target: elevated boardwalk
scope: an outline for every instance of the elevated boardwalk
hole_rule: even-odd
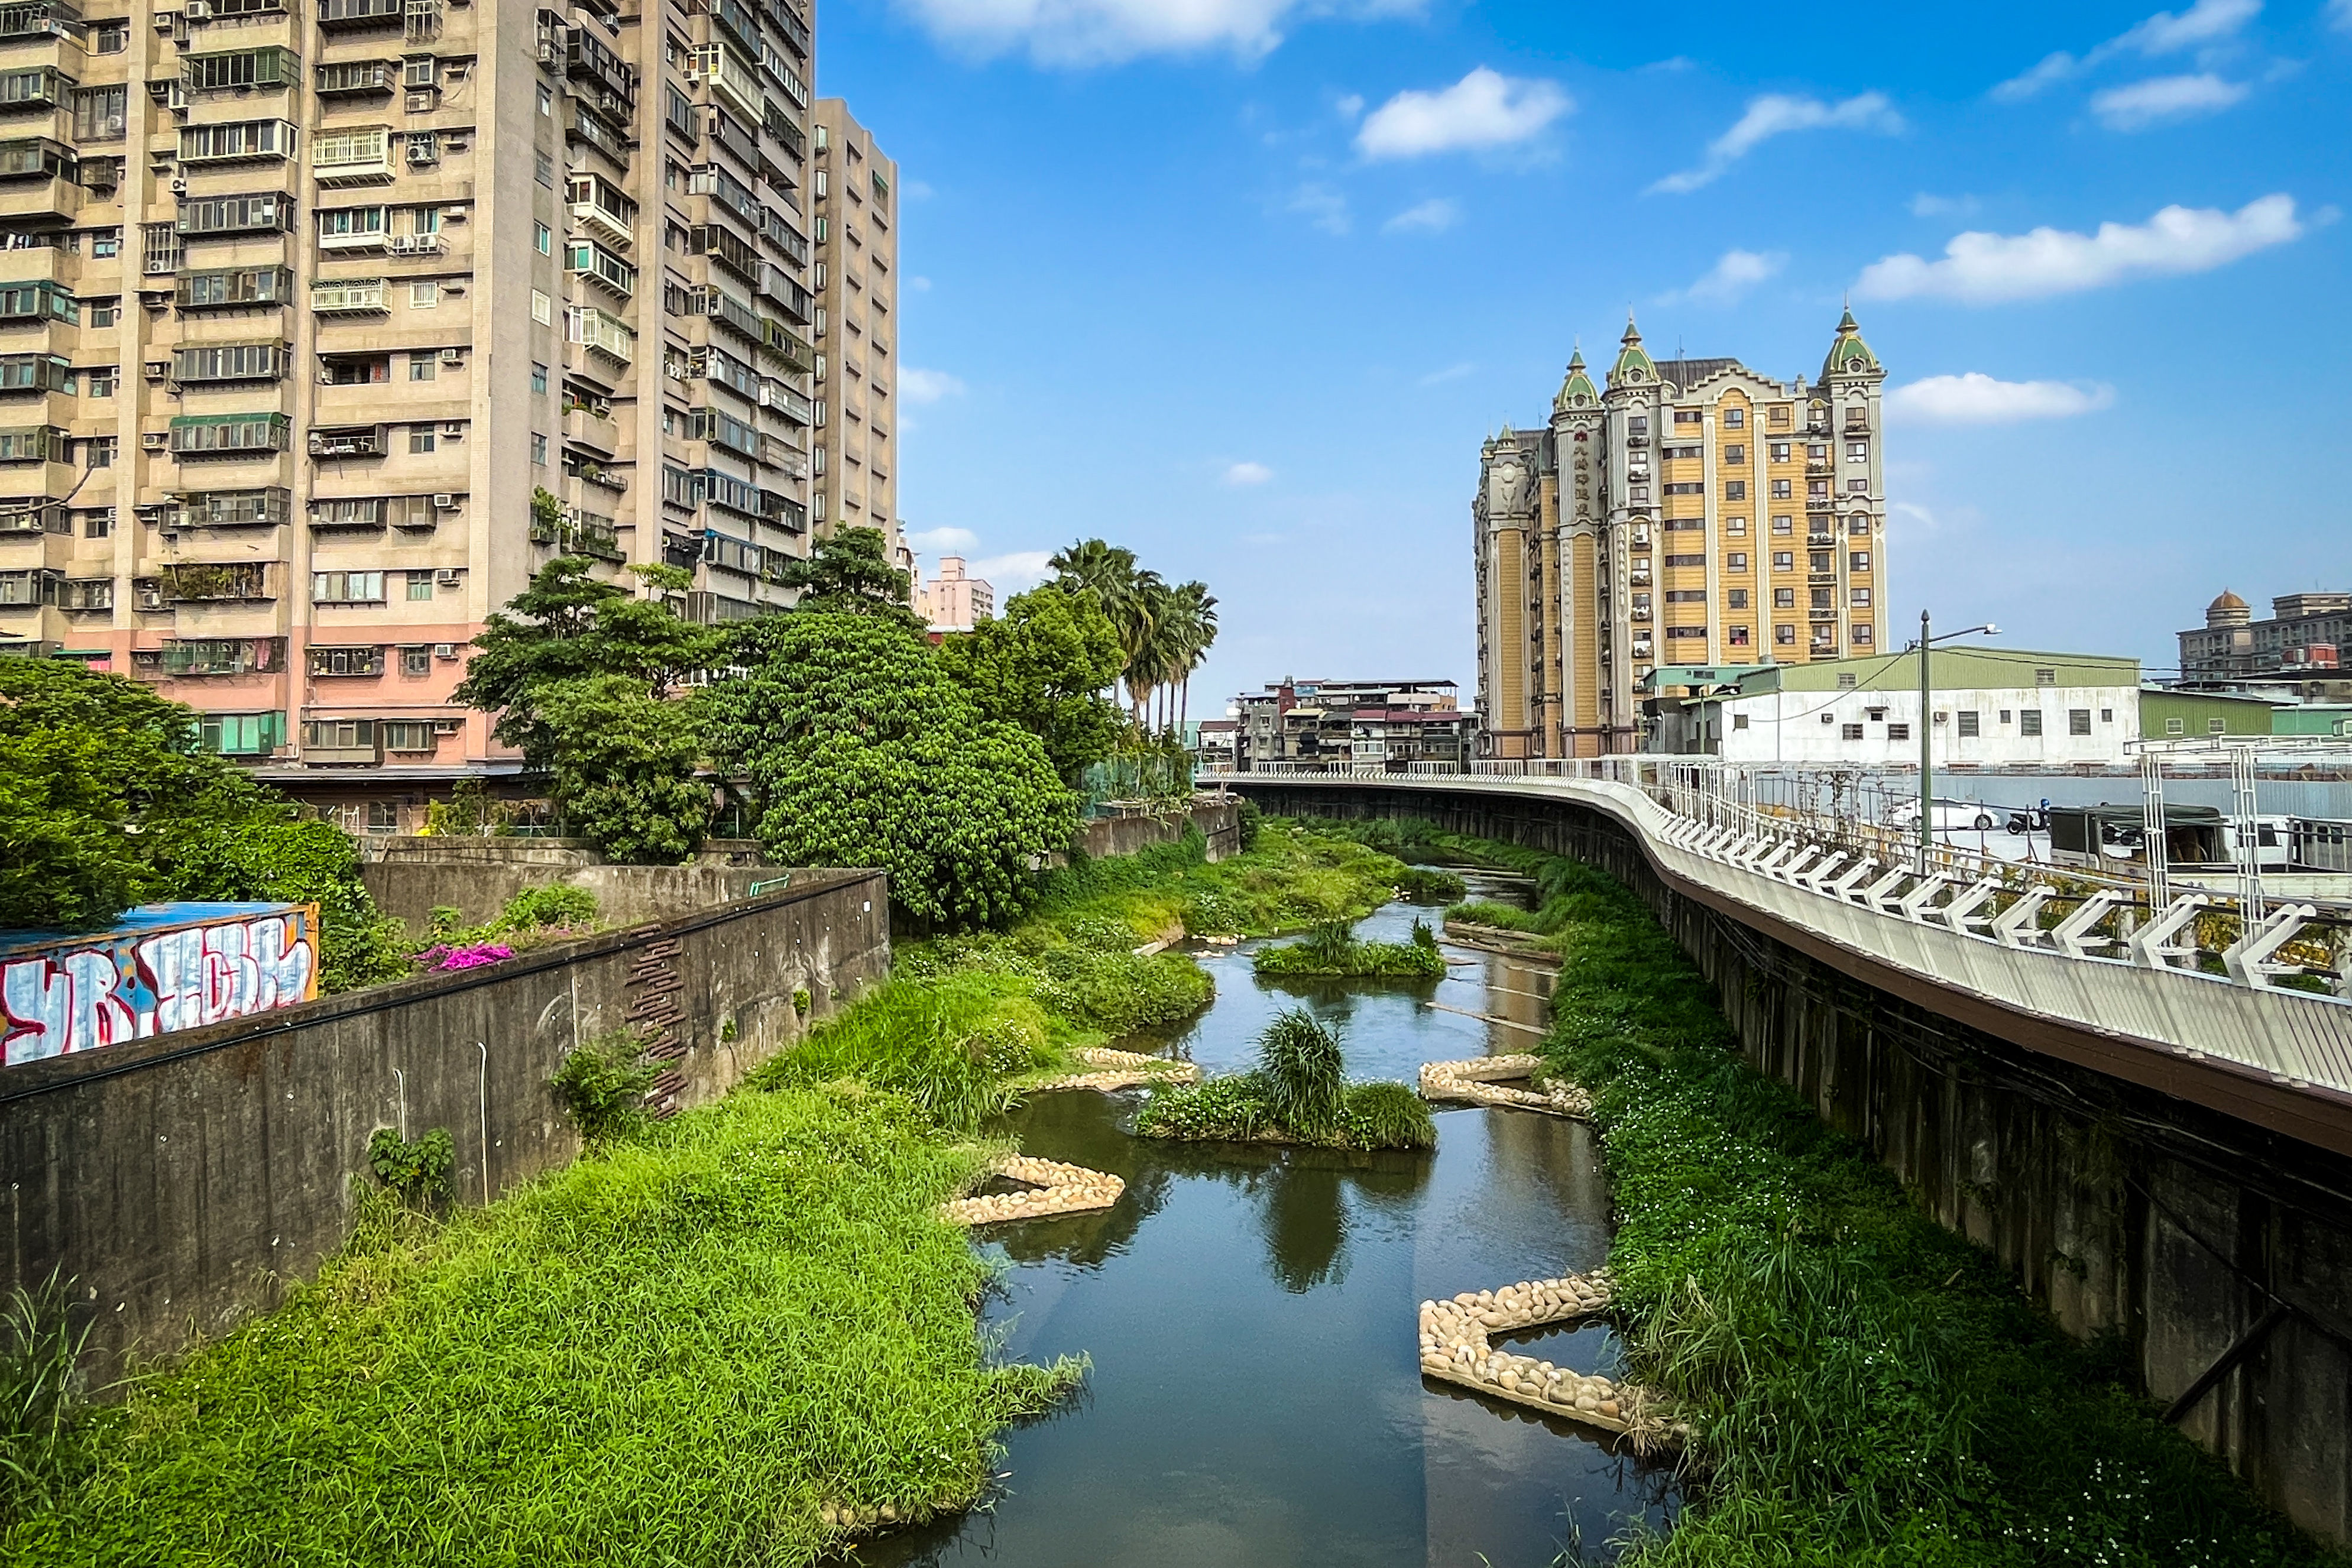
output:
[[[1516,775],[1486,763],[1479,773],[1256,773],[1216,774],[1216,782],[1246,794],[1286,791],[1301,801],[1381,791],[1410,813],[1412,797],[1569,805],[1606,817],[1632,836],[1657,875],[1677,891],[1871,985],[2005,1040],[2235,1116],[2339,1154],[2352,1155],[2352,998],[2283,987],[2273,952],[2315,930],[2309,906],[2279,905],[2248,934],[2230,903],[2196,893],[2150,910],[2124,886],[2067,878],[2067,892],[2042,892],[1990,867],[1939,864],[1927,874],[1806,835],[1804,825],[1739,806],[1709,791],[1693,770],[1636,758],[1555,764],[1559,776]],[[2195,921],[2219,913],[2237,933],[2216,974],[2198,966]],[[2093,928],[2116,918],[2137,928],[2123,937],[2096,934]],[[2043,929],[2042,910],[2066,916]]]

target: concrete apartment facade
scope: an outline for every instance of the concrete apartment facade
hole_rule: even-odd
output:
[[[895,413],[898,390],[898,168],[839,99],[818,99],[814,109],[814,231],[815,241],[816,423],[811,457],[814,472],[813,512],[820,534],[839,528],[872,527],[885,533],[894,563],[911,571],[913,560],[896,506]]]
[[[995,605],[992,585],[985,580],[968,576],[964,558],[950,556],[941,558],[935,578],[916,587],[915,612],[935,632],[969,632],[978,620],[994,616]]]
[[[1647,749],[1659,753],[1714,755],[1727,762],[1878,769],[1917,767],[1921,711],[1917,653],[1894,656],[1713,668],[1661,668],[1652,684],[1695,694],[1655,698]],[[2128,743],[2142,739],[2139,663],[2129,658],[1958,646],[1937,649],[1930,666],[1934,765],[1959,769],[2121,763]]]
[[[1591,756],[1641,749],[1640,684],[1657,667],[1755,662],[1800,663],[1873,653],[1885,643],[1885,510],[1880,391],[1886,374],[1848,312],[1841,321],[1817,381],[1776,382],[1728,358],[1653,360],[1630,320],[1604,386],[1595,387],[1578,353],[1542,428],[1504,432],[1485,443],[1472,516],[1477,599],[1482,744],[1492,757]]]
[[[137,677],[204,712],[206,742],[294,787],[365,772],[388,785],[501,771],[486,718],[451,703],[471,637],[557,554],[587,555],[617,582],[627,563],[670,563],[695,574],[679,607],[700,621],[740,619],[785,602],[776,574],[810,547],[814,298],[810,286],[812,17],[797,0],[584,0],[567,11],[445,0],[146,0],[86,17],[70,0],[16,0],[0,16],[0,644]]]
[[[1401,745],[1416,715],[1460,719],[1457,683],[1440,679],[1369,681],[1291,679],[1269,684],[1260,692],[1238,696],[1230,710],[1237,724],[1234,744],[1234,764],[1243,770],[1264,762],[1348,763],[1357,755],[1357,713],[1380,714],[1380,752],[1386,756],[1386,739],[1393,731]],[[1474,724],[1450,728],[1442,723],[1426,733],[1462,735],[1475,728]],[[1417,737],[1425,731],[1416,727],[1410,731]]]

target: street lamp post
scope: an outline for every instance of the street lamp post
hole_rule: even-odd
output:
[[[1930,613],[1924,608],[1920,615],[1919,672],[1920,779],[1917,875],[1924,879],[1928,873],[1935,836],[1932,784],[1932,687],[1929,663],[1934,642],[1977,634],[1999,635],[1999,628],[1990,623],[1937,636],[1931,635]]]

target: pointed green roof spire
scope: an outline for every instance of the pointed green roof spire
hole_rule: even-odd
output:
[[[1554,412],[1564,411],[1571,407],[1592,407],[1598,403],[1598,392],[1589,376],[1580,346],[1573,351],[1563,384],[1554,402]]]
[[[1612,385],[1622,380],[1655,378],[1655,366],[1642,345],[1642,338],[1630,310],[1627,328],[1621,341],[1621,352],[1609,374],[1609,380]]]
[[[1874,353],[1862,337],[1851,309],[1843,310],[1834,340],[1825,359],[1821,379],[1825,383],[1834,374],[1855,374],[1883,370]]]

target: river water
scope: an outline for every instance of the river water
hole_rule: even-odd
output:
[[[1629,1522],[1666,1523],[1675,1502],[1670,1474],[1570,1424],[1422,1379],[1416,1359],[1416,1306],[1422,1300],[1597,1268],[1607,1258],[1609,1202],[1591,1134],[1580,1124],[1519,1111],[1440,1110],[1434,1152],[1370,1155],[1134,1140],[1123,1130],[1140,1097],[1062,1091],[1035,1097],[1007,1121],[1024,1152],[1120,1173],[1129,1189],[1112,1211],[991,1228],[979,1240],[1008,1266],[983,1317],[1010,1358],[1036,1361],[1085,1352],[1094,1364],[1083,1395],[1008,1436],[998,1490],[980,1511],[864,1546],[855,1561],[879,1568],[998,1563],[1015,1568],[1270,1568],[1290,1564],[1542,1568],[1568,1550],[1571,1561],[1605,1562]],[[1123,1044],[1189,1058],[1212,1075],[1252,1066],[1256,1036],[1277,1010],[1303,1004],[1343,1026],[1349,1076],[1412,1080],[1422,1062],[1527,1050],[1538,1037],[1426,1003],[1540,1026],[1550,976],[1544,967],[1454,947],[1447,980],[1416,985],[1256,981],[1246,945],[1202,959],[1218,985],[1214,1004],[1165,1041]],[[1598,1326],[1528,1341],[1540,1356],[1585,1371],[1617,1371],[1614,1339]],[[1404,941],[1419,910],[1391,904],[1358,925],[1361,938]],[[1474,877],[1474,896],[1511,898],[1513,889]]]

